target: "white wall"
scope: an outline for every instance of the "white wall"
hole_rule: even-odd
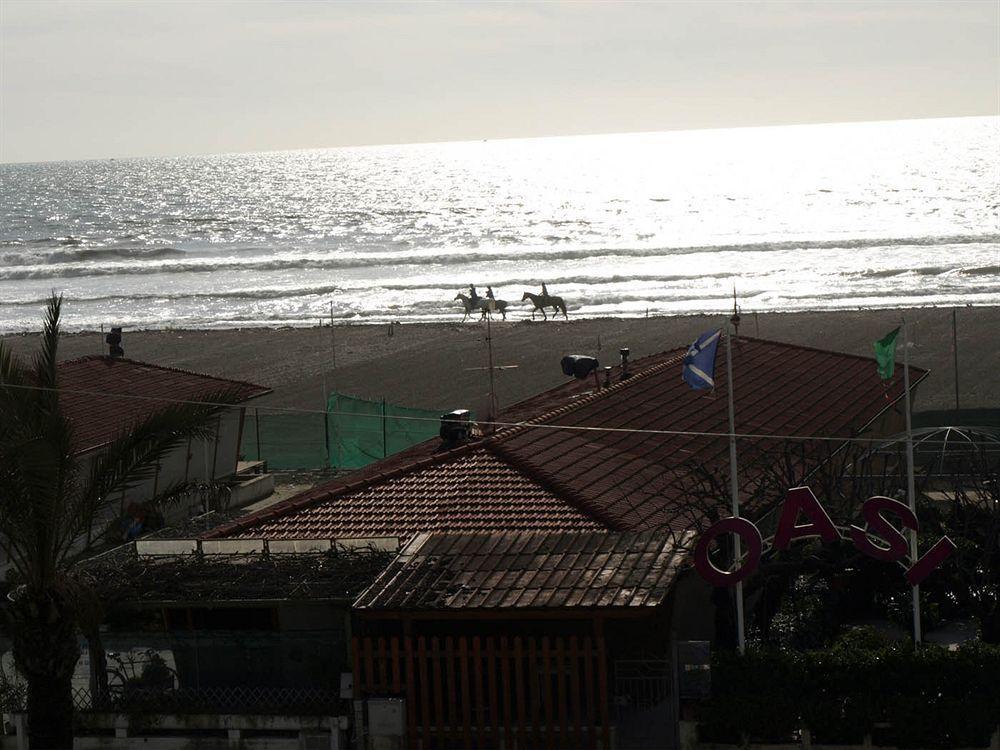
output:
[[[117,495],[108,509],[107,517],[102,520],[102,525],[119,516],[121,509],[127,508],[132,503],[143,503],[171,487],[179,484],[222,479],[235,473],[237,464],[240,439],[241,408],[229,411],[220,417],[217,428],[209,438],[190,441],[171,452],[161,462],[157,474]],[[168,522],[181,520],[201,511],[200,504],[180,502],[163,510]],[[87,470],[99,450],[89,455],[80,456]]]

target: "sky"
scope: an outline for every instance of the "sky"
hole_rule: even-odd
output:
[[[700,2],[390,3],[194,0],[93,1],[0,0],[0,162],[214,153],[377,144],[848,121],[1000,114],[1000,4],[994,0],[931,2]]]

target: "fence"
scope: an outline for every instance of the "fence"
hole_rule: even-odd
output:
[[[439,428],[440,412],[406,408],[387,403],[384,399],[378,402],[361,399],[332,392],[328,399],[328,441],[330,448],[330,465],[337,468],[350,469],[360,468],[437,435]]]
[[[334,625],[322,629],[285,631],[238,629],[148,632],[111,632],[104,634],[106,686],[95,692],[90,673],[92,655],[81,638],[81,654],[72,679],[74,701],[77,709],[139,713],[281,713],[335,715],[339,705],[340,674],[350,670],[346,631],[341,618],[334,618]],[[10,668],[0,673],[0,708],[9,712],[23,710],[26,696],[24,679]],[[8,643],[0,643],[4,666],[12,664]],[[249,622],[259,610],[243,609],[236,614]]]
[[[357,696],[397,695],[406,697],[407,740],[403,746],[433,750],[504,748],[516,747],[603,748],[611,747],[607,668],[603,640],[586,637],[408,637],[354,638],[354,677]]]
[[[145,687],[113,686],[103,695],[94,695],[90,689],[78,688],[73,691],[74,706],[77,710],[137,714],[295,714],[334,715],[340,707],[339,692],[330,688],[245,686],[195,688],[171,687],[150,688]]]
[[[329,395],[326,413],[262,413],[255,409],[247,410],[243,431],[241,453],[246,460],[266,460],[271,468],[279,470],[319,469],[329,467],[340,469],[357,469],[437,435],[440,412],[402,407],[385,402],[361,399],[334,392]]]

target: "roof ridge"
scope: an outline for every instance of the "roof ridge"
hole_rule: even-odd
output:
[[[605,526],[608,532],[619,532],[624,530],[615,525],[614,521],[606,517],[590,505],[581,495],[562,483],[550,473],[532,465],[496,442],[485,444],[484,448],[527,477],[538,484],[544,489],[570,504],[574,509],[595,521]]]
[[[632,384],[639,382],[661,372],[670,366],[676,365],[682,356],[679,349],[671,349],[649,355],[648,358],[670,355],[668,359],[634,373],[626,379],[602,388],[522,422],[512,427],[503,430],[491,436],[489,440],[495,442],[503,441],[522,433],[531,427],[541,424],[561,415],[569,413],[628,387]]]
[[[802,350],[860,360],[874,363],[876,360],[874,356],[863,355],[806,345],[752,336],[735,336],[734,341],[738,343],[741,340],[747,340],[760,343],[771,344],[787,348]],[[928,369],[910,364],[909,366],[911,370],[920,370],[929,373]]]
[[[277,518],[289,513],[299,511],[315,504],[328,501],[343,495],[364,489],[374,484],[397,478],[426,468],[432,465],[445,464],[457,459],[479,447],[483,447],[483,440],[463,444],[452,449],[400,465],[384,472],[373,472],[360,479],[352,481],[337,479],[281,501],[275,504],[220,525],[203,533],[199,538],[204,539],[220,538],[256,525],[259,521]]]
[[[230,378],[174,367],[123,357],[114,358],[107,355],[100,355],[92,354],[60,361],[57,366],[72,364],[89,361],[102,361],[110,363],[119,362],[153,368],[164,371],[171,372],[246,386],[263,391],[256,396],[265,395],[273,392],[273,388],[247,381]]]

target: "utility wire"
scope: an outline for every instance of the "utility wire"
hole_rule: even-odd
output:
[[[0,388],[54,392],[98,397],[153,402],[163,404],[180,404],[206,406],[228,409],[247,408],[293,414],[311,414],[383,420],[385,416],[379,414],[365,415],[354,412],[343,412],[275,406],[248,406],[241,404],[112,393],[86,390],[0,383]],[[620,433],[650,435],[705,437],[731,437],[729,432],[651,429],[552,424],[529,420],[517,422],[485,421],[475,420],[476,424],[496,427],[564,430],[581,432]],[[808,441],[847,442],[885,444],[893,442],[890,438],[864,438],[860,437],[743,433],[736,432],[735,438]],[[395,415],[391,419],[440,423],[441,418]],[[1000,445],[1000,441],[961,441],[960,445]],[[921,444],[946,444],[955,440],[926,440],[918,441]]]

